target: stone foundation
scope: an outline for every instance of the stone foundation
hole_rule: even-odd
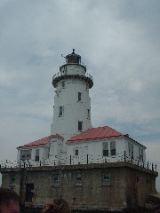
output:
[[[145,207],[146,198],[149,194],[156,193],[155,186],[155,179],[158,174],[154,171],[149,170],[132,164],[127,162],[120,162],[118,163],[90,164],[86,165],[57,166],[17,168],[5,168],[1,169],[2,177],[2,187],[13,188],[21,196],[21,204],[27,207],[39,208],[56,198],[64,198],[69,204],[74,212],[105,212],[110,211],[115,212],[127,210],[129,208],[133,209],[141,207],[141,208]]]

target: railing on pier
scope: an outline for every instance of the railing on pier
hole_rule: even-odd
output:
[[[56,160],[47,159],[36,162],[31,160],[19,161],[20,162],[15,161],[7,160],[0,161],[0,169],[7,168],[18,168],[35,167],[50,166],[69,165],[76,165],[83,164],[81,165],[96,164],[104,164],[115,163],[124,162],[129,163],[148,170],[157,172],[157,164],[147,161],[132,159],[134,158],[129,157],[124,153],[123,155],[119,155],[115,157],[112,158],[98,157],[96,159],[94,155],[87,155],[80,159],[75,156],[71,155],[65,158],[60,158]]]

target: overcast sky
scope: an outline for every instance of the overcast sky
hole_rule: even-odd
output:
[[[90,91],[92,106],[92,123],[94,127],[99,126],[108,125],[124,133],[128,133],[132,137],[148,147],[147,153],[148,159],[155,162],[160,166],[160,63],[160,0],[154,0],[84,0],[0,0],[0,159],[16,159],[16,147],[42,137],[50,134],[50,125],[52,121],[52,111],[54,90],[51,84],[51,78],[58,70],[60,65],[64,64],[64,59],[61,54],[65,55],[71,53],[73,47],[80,56],[81,54],[83,63],[87,65],[88,71],[94,78],[94,86]]]

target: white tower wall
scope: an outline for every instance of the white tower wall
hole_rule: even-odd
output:
[[[61,67],[59,72],[53,76],[53,85],[55,89],[53,116],[53,122],[51,126],[51,133],[53,134],[57,133],[61,135],[66,139],[73,135],[92,127],[91,126],[91,107],[89,93],[89,88],[92,88],[93,82],[90,75],[86,74],[86,67],[85,67],[78,63],[67,63]],[[78,129],[78,125],[81,125],[82,129]],[[74,54],[77,56],[79,55]]]

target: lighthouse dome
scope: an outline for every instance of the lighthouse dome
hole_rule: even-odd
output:
[[[75,53],[75,49],[73,49],[72,53],[67,55],[66,54],[65,60],[66,58],[66,63],[69,64],[81,64],[81,56]]]

